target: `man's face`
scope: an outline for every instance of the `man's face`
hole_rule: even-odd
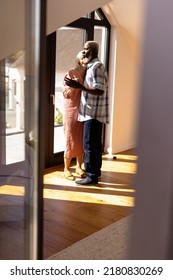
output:
[[[90,44],[85,43],[82,53],[83,55],[84,60],[85,58],[85,63],[87,64],[93,59],[92,50],[89,45]]]

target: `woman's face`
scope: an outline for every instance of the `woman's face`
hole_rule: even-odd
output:
[[[86,67],[87,62],[85,58],[83,56],[80,60],[80,65],[84,67]]]

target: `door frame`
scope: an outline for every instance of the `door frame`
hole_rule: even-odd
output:
[[[47,71],[46,75],[47,79],[46,84],[47,97],[46,120],[45,118],[46,132],[45,138],[46,144],[46,149],[45,168],[47,168],[61,164],[64,162],[63,155],[64,155],[64,151],[54,154],[53,150],[54,148],[54,108],[52,99],[55,93],[55,74],[56,52],[56,32],[54,32],[47,36],[47,68],[46,66]],[[87,14],[86,17],[82,17],[65,26],[67,27],[83,29],[84,31],[83,44],[89,40],[93,40],[94,36],[94,27],[97,26],[105,27],[107,32],[106,33],[107,39],[105,43],[106,44],[105,53],[105,66],[108,72],[109,62],[109,56],[110,36],[111,26],[109,22],[101,9],[97,9],[97,10]],[[103,147],[104,145],[104,139],[105,125],[103,131]],[[95,18],[95,11],[99,18],[99,20]]]

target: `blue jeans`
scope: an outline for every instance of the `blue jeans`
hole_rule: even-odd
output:
[[[84,122],[84,131],[83,135],[84,139],[83,138],[84,148],[84,163],[85,169],[87,176],[91,178],[92,179],[98,179],[101,173],[102,159],[102,123],[95,119],[91,119]]]

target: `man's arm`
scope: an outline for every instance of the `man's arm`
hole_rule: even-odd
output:
[[[69,87],[76,88],[80,89],[89,93],[93,95],[95,95],[99,96],[103,94],[104,92],[105,91],[100,89],[94,88],[90,88],[86,87],[78,82],[74,80],[67,78],[64,79],[65,82]]]

